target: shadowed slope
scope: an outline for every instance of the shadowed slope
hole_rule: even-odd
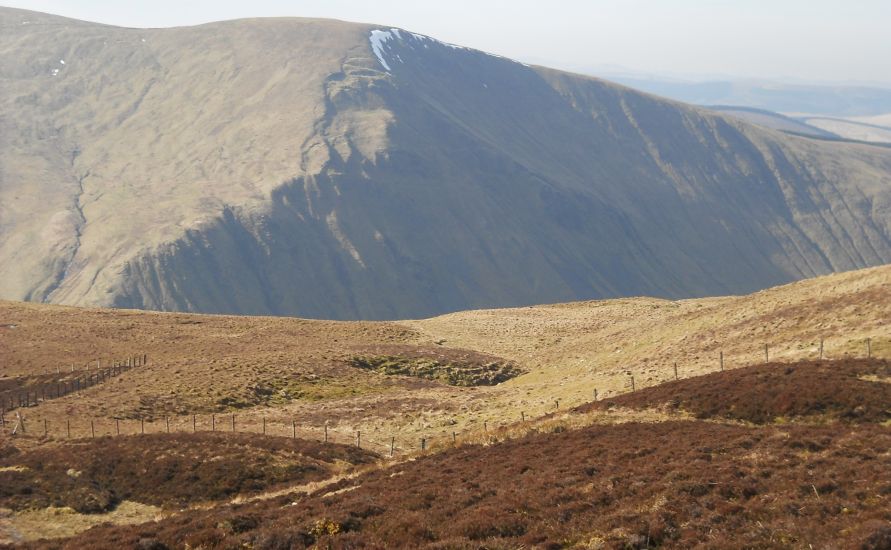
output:
[[[121,29],[3,8],[0,56],[7,78],[1,81],[0,218],[0,296],[17,299],[171,310],[297,315],[332,318],[398,318],[427,316],[453,310],[641,294],[677,297],[748,291],[804,277],[891,261],[891,150],[792,137],[593,79],[534,67],[405,32],[343,22],[293,19],[246,20],[175,29]]]

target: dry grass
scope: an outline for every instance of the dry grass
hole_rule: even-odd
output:
[[[237,414],[239,431],[260,431],[260,416],[266,417],[269,435],[290,435],[294,418],[299,420],[298,436],[320,438],[326,421],[332,441],[350,443],[361,429],[363,446],[386,456],[393,436],[397,453],[392,466],[428,459],[428,455],[510,445],[531,437],[595,430],[598,436],[621,432],[625,427],[663,424],[685,416],[657,402],[640,410],[625,407],[570,414],[572,407],[590,401],[594,387],[602,399],[625,393],[632,374],[639,388],[658,385],[674,376],[671,364],[678,362],[682,378],[718,370],[717,353],[723,350],[727,369],[763,360],[763,341],[769,340],[771,360],[789,363],[817,356],[821,336],[826,358],[842,358],[864,353],[864,338],[870,337],[873,356],[891,356],[889,328],[882,322],[891,316],[891,268],[884,267],[821,278],[745,296],[673,302],[644,298],[502,310],[465,312],[428,320],[393,323],[345,323],[294,319],[167,314],[0,303],[0,324],[16,325],[0,333],[6,378],[33,376],[62,363],[148,353],[150,363],[88,390],[24,410],[31,431],[15,442],[25,453],[65,444],[57,430],[47,443],[39,438],[42,417],[58,430],[67,415],[78,420],[75,437],[88,436],[84,420],[93,417],[98,435],[114,430],[113,416],[123,416],[122,432],[135,433],[139,416],[150,416],[147,432],[165,431],[164,416],[170,414],[172,432],[192,431],[192,413],[197,413],[198,430],[210,428],[210,411],[219,411],[217,429],[228,429],[229,412]],[[374,373],[349,366],[356,354],[399,350],[404,356],[481,357],[510,361],[528,373],[498,385],[487,387],[452,387],[436,381]],[[257,527],[257,521],[237,511],[238,507],[276,508],[300,500],[304,491],[322,494],[321,501],[354,498],[364,484],[352,480],[376,475],[374,468],[355,476],[332,470],[330,478],[285,484],[227,504],[207,504],[207,517],[233,516],[196,532],[195,540],[217,540],[219,525],[233,524],[232,535]],[[15,530],[7,529],[7,536],[23,538],[32,516],[16,512]],[[622,540],[635,534],[616,531],[583,534],[588,539]],[[67,515],[59,520],[59,531],[92,524]],[[220,396],[242,399],[221,406]],[[32,521],[58,510],[44,508]],[[852,383],[878,382],[854,376]],[[426,442],[426,453],[418,453],[422,437]],[[3,475],[26,474],[13,468]],[[143,521],[147,516],[135,515],[129,521]],[[4,466],[22,465],[8,458]],[[639,505],[653,505],[648,496]],[[222,509],[234,505],[235,515]]]
[[[885,320],[891,317],[891,267],[880,267],[803,281],[744,296],[675,301],[639,298],[551,305],[525,308],[461,312],[427,320],[403,322],[407,326],[447,345],[479,350],[513,360],[530,373],[500,385],[485,413],[490,422],[512,422],[522,409],[534,416],[553,411],[555,399],[564,407],[591,401],[595,387],[600,397],[614,396],[630,389],[630,376],[634,375],[636,388],[656,385],[674,378],[673,363],[677,363],[682,378],[719,370],[719,353],[723,351],[725,369],[764,362],[764,343],[769,344],[770,360],[783,362],[818,358],[820,338],[824,339],[824,358],[865,356],[865,338],[872,337],[872,356],[891,358],[891,328]]]
[[[73,363],[82,366],[100,357],[103,362],[141,352],[149,355],[149,366],[125,373],[107,383],[24,411],[34,434],[46,417],[58,437],[67,416],[76,420],[74,437],[89,436],[89,419],[93,417],[98,433],[113,433],[115,417],[126,418],[122,430],[134,434],[140,416],[151,419],[146,431],[165,431],[164,417],[169,415],[173,431],[192,431],[191,414],[199,414],[198,429],[210,429],[210,413],[237,413],[239,430],[260,432],[263,415],[274,434],[287,435],[295,418],[304,437],[320,438],[326,421],[332,438],[344,442],[353,441],[357,430],[375,451],[388,452],[391,437],[397,437],[397,449],[417,449],[421,438],[450,440],[454,431],[461,437],[515,423],[523,413],[530,419],[590,401],[595,387],[601,399],[627,392],[632,374],[638,389],[674,379],[672,364],[677,362],[681,378],[718,370],[718,353],[723,350],[726,369],[763,361],[763,343],[769,343],[771,361],[792,361],[817,357],[821,337],[827,359],[865,354],[865,337],[872,337],[872,355],[891,358],[891,327],[884,321],[891,317],[891,267],[880,267],[803,281],[746,296],[674,301],[638,298],[458,313],[421,321],[388,322],[333,322],[282,318],[193,315],[93,309],[0,302],[0,325],[16,325],[0,332],[1,377],[32,375]],[[383,375],[350,367],[350,359],[368,350],[436,350],[446,356],[476,354],[510,360],[528,373],[493,387],[455,387],[416,378]]]
[[[71,537],[96,525],[109,524],[119,525],[136,524],[159,519],[165,516],[161,509],[154,506],[124,500],[114,510],[100,514],[81,514],[68,507],[54,507],[16,512],[0,510],[0,544],[9,544],[46,538],[56,538]]]

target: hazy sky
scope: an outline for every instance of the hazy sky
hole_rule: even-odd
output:
[[[7,5],[111,24],[136,27],[177,26],[244,17],[283,16],[327,17],[396,26],[524,61],[575,70],[606,74],[608,67],[621,67],[635,72],[697,77],[724,76],[813,81],[879,83],[891,87],[891,0],[413,0],[250,0],[54,0],[0,1]]]

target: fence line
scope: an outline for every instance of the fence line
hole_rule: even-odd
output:
[[[12,410],[3,408],[2,393],[0,391],[0,435],[5,434],[58,439],[76,439],[157,433],[250,433],[259,435],[311,439],[327,442],[377,448],[384,457],[424,452],[435,446],[450,445],[457,446],[472,441],[497,439],[498,433],[506,433],[517,421],[505,423],[490,430],[488,421],[484,420],[481,428],[436,435],[418,434],[412,439],[405,436],[391,436],[384,441],[360,431],[344,433],[326,423],[321,426],[300,425],[296,419],[270,421],[263,415],[249,425],[238,421],[235,413],[218,413],[173,417],[151,418],[74,419],[66,418],[65,422],[44,418],[30,419],[22,414],[21,407]],[[139,362],[133,356],[124,364],[115,363],[106,370],[118,374],[145,364],[147,358],[144,354]],[[521,410],[517,416],[521,425],[550,416],[561,408],[559,400],[555,400],[553,409],[537,417],[529,415]],[[646,386],[635,382],[634,374],[611,377],[624,379],[623,393],[638,391]],[[725,370],[725,356],[722,349],[717,352],[714,372]],[[685,379],[675,361],[666,381]],[[873,338],[865,338],[865,358],[873,358]],[[593,401],[599,401],[611,392],[598,394],[596,386],[593,390]],[[825,360],[824,340],[820,339],[819,360]],[[770,360],[770,346],[764,343],[764,359]],[[666,382],[662,380],[646,387],[650,387]],[[740,369],[752,363],[736,366]],[[696,376],[710,373],[700,371]],[[845,354],[844,358],[854,358]]]
[[[131,356],[124,360],[112,360],[109,367],[101,368],[101,360],[95,360],[96,369],[89,367],[77,369],[72,364],[69,371],[63,371],[59,366],[56,373],[48,373],[17,377],[13,380],[36,380],[36,382],[23,387],[16,387],[0,389],[0,411],[7,412],[22,408],[32,407],[49,400],[63,397],[103,383],[132,369],[143,366],[147,363],[147,354],[136,356]],[[93,365],[92,361],[87,365]]]

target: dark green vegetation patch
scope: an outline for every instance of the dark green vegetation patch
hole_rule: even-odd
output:
[[[499,357],[467,350],[431,347],[395,346],[381,346],[366,353],[358,354],[349,359],[350,366],[389,375],[402,375],[438,381],[452,386],[490,386],[498,384],[525,373],[514,363]]]

